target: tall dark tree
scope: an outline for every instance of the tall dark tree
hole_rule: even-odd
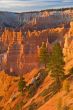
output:
[[[23,77],[20,77],[20,79],[18,83],[18,89],[22,94],[24,90],[24,87],[26,87],[26,82],[25,82]]]
[[[53,46],[53,49],[51,54],[50,57],[48,65],[48,68],[51,73],[51,75],[55,80],[59,82],[63,79],[64,75],[64,60],[63,56],[62,49],[59,43],[55,43]]]
[[[48,62],[48,56],[49,58],[48,50],[45,43],[43,41],[41,48],[40,49],[40,53],[39,57],[40,61],[40,64],[43,64],[45,67],[45,69]]]

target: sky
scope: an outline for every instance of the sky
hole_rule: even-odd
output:
[[[33,11],[35,11],[47,9],[50,9],[53,8],[51,9],[56,8],[71,7],[73,7],[73,0],[0,0],[0,11],[5,11],[18,12]]]

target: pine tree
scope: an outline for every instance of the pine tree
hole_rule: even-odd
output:
[[[20,77],[20,79],[18,83],[18,90],[23,93],[24,87],[26,87],[26,83],[23,78],[24,77]]]
[[[49,61],[48,66],[49,71],[51,71],[51,75],[55,80],[59,82],[63,79],[64,75],[64,68],[63,70],[64,66],[64,62],[63,57],[62,49],[59,43],[57,43],[53,45],[53,49],[51,54],[50,57]]]
[[[41,65],[42,63],[43,65],[44,63],[45,69],[48,62],[48,56],[49,58],[48,50],[45,43],[43,41],[41,48],[40,49],[40,53],[39,57]]]

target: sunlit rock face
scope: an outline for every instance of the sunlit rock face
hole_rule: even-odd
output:
[[[52,43],[57,42],[61,42],[63,39],[63,35],[65,34],[64,30],[64,26],[63,28],[49,29],[44,30],[40,31],[35,31],[31,32],[31,31],[26,32],[18,31],[19,32],[12,30],[14,29],[5,29],[5,30],[0,37],[0,42],[1,42],[0,44],[5,48],[1,48],[1,53],[3,54],[3,58],[1,60],[3,68],[2,66],[2,68],[6,70],[7,73],[16,74],[22,74],[27,72],[33,69],[34,68],[38,68],[39,66],[39,56],[40,48],[42,44],[42,42],[45,42],[49,52],[51,51],[51,47]],[[3,59],[5,60],[2,60]]]
[[[7,27],[20,30],[20,28],[25,31],[28,30],[26,31],[31,30],[35,30],[33,29],[38,30],[39,30],[51,28],[56,27],[57,29],[58,25],[60,27],[65,24],[68,23],[73,20],[73,15],[72,17],[73,13],[73,9],[67,9],[63,10],[53,10],[49,11],[51,10],[46,10],[35,12],[25,12],[21,13],[5,12],[0,12],[0,29]]]
[[[64,37],[65,39],[64,47],[63,51],[65,58],[65,62],[68,62],[73,59],[73,22],[70,23],[70,28],[67,33],[66,33]]]
[[[32,70],[34,68],[38,68],[40,66],[39,63],[39,56],[40,48],[42,44],[42,42],[45,42],[49,52],[50,52],[52,48],[52,44],[56,42],[60,42],[62,46],[64,55],[65,56],[65,60],[66,62],[72,59],[73,57],[73,36],[72,38],[73,34],[73,22],[70,23],[70,28],[66,28],[63,26],[62,28],[60,27],[49,29],[42,30],[38,31],[37,30],[31,31],[27,31],[25,32],[21,30],[20,31],[16,31],[10,28],[5,29],[1,35],[0,38],[0,47],[3,47],[1,48],[0,48],[0,52],[2,55],[0,57],[0,62],[2,62],[1,65],[1,70],[4,69],[7,73],[16,74],[22,74]]]
[[[20,32],[15,32],[11,29],[9,29],[7,30],[6,28],[2,35],[0,41],[2,45],[2,47],[5,49],[0,48],[2,49],[0,50],[4,52],[1,53],[4,55],[5,54],[6,59],[4,59],[4,56],[3,59],[7,61],[4,61],[3,66],[4,64],[5,69],[9,69],[8,70],[10,69],[10,72],[12,67],[13,68],[15,69],[15,67],[16,69],[18,65],[17,64],[17,59],[20,59],[20,57],[22,53],[22,44],[21,46],[22,38],[22,33]],[[12,69],[12,70],[13,71],[15,70]],[[4,51],[2,50],[6,50]],[[6,64],[6,68],[5,66]]]

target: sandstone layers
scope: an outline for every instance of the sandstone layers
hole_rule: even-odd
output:
[[[39,54],[40,48],[43,42],[45,42],[49,52],[51,48],[51,44],[54,42],[55,42],[59,41],[63,39],[63,37],[62,37],[64,33],[64,28],[57,28],[55,29],[48,29],[40,31],[36,31],[30,32],[31,31],[25,32],[20,32],[22,31],[16,32],[12,29],[5,29],[1,36],[0,37],[0,44],[2,48],[1,48],[1,52],[0,56],[1,60],[1,67],[2,71],[3,69],[9,72],[9,71],[18,74],[22,73],[27,72],[36,67],[37,69],[39,66]]]
[[[70,29],[65,29],[64,27],[60,28],[47,29],[40,31],[35,31],[31,32],[31,31],[26,32],[18,31],[20,32],[15,31],[12,29],[5,29],[1,36],[0,37],[0,44],[2,48],[1,49],[0,59],[1,63],[1,69],[5,69],[7,71],[13,72],[17,74],[21,74],[25,72],[27,72],[36,67],[37,69],[39,66],[39,55],[40,47],[42,44],[42,42],[45,42],[48,48],[48,50],[49,52],[52,46],[52,43],[59,42],[60,42],[63,48],[63,51],[65,58],[66,63],[67,61],[72,59],[73,57],[73,42],[72,38],[73,32],[72,33],[73,29],[73,24],[71,21],[70,25]]]

